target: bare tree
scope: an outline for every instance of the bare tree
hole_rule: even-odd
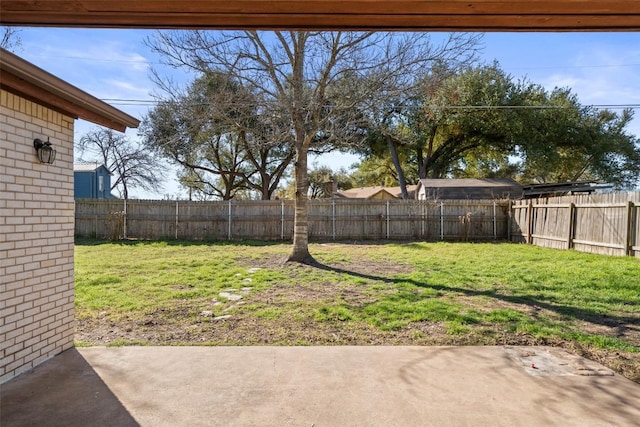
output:
[[[104,164],[116,177],[111,186],[111,190],[117,189],[123,199],[129,199],[129,189],[140,188],[149,191],[158,191],[161,187],[159,164],[149,151],[132,143],[125,135],[118,134],[111,129],[97,128],[84,135],[80,140],[78,145],[82,161],[94,161]]]
[[[15,49],[21,45],[21,39],[19,35],[20,29],[15,27],[4,26],[0,28],[0,48],[2,48],[11,51],[15,51]]]
[[[295,151],[294,172],[296,185],[293,248],[289,261],[313,263],[308,247],[308,182],[307,159],[309,152],[323,152],[346,146],[358,146],[366,139],[366,121],[359,106],[377,102],[389,93],[385,89],[390,83],[409,82],[434,60],[455,55],[467,57],[475,55],[480,35],[467,35],[455,34],[444,36],[441,43],[434,44],[427,33],[395,34],[348,32],[220,32],[191,31],[187,32],[160,32],[152,39],[147,40],[150,47],[162,55],[169,64],[175,67],[182,66],[204,72],[211,70],[225,71],[261,97],[269,105],[277,105],[288,125],[282,137]],[[406,88],[406,84],[396,86]]]

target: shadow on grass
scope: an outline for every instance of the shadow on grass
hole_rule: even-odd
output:
[[[626,331],[632,329],[637,331],[640,326],[640,318],[628,316],[615,316],[599,313],[595,311],[568,305],[558,304],[531,296],[519,296],[503,294],[495,290],[478,290],[430,283],[409,278],[391,278],[347,270],[323,264],[316,261],[310,266],[326,271],[343,274],[355,277],[389,284],[408,283],[418,287],[439,291],[456,293],[473,297],[485,297],[527,307],[535,312],[542,309],[554,312],[565,318],[569,318],[615,329],[618,337],[623,336]],[[636,347],[639,352],[640,348]]]

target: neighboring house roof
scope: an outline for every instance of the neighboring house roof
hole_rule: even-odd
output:
[[[475,199],[518,198],[522,198],[522,186],[514,180],[506,178],[498,179],[421,179],[418,184],[417,195],[421,192],[423,187],[428,198],[451,199]]]
[[[402,193],[400,187],[392,187],[375,186],[371,187],[363,187],[348,189],[335,194],[340,197],[355,199],[389,198],[390,199],[395,198],[399,199],[402,198]],[[417,185],[408,185],[407,189],[410,198],[413,198]]]
[[[98,163],[75,163],[74,166],[74,172],[93,172],[97,170],[97,169],[104,168],[111,176],[112,174],[106,166],[102,164]]]
[[[377,196],[381,196],[384,192],[388,198],[392,198],[396,197],[389,193],[384,187],[378,186],[373,187],[366,187],[354,188],[347,190],[342,191],[336,194],[342,197],[354,199],[370,199],[377,195]]]
[[[15,55],[10,52],[0,48],[0,87],[10,92],[17,94],[75,119],[79,118],[123,132],[126,131],[126,127],[135,128],[139,126],[139,120],[119,110]]]
[[[386,190],[397,198],[400,199],[402,198],[402,193],[401,189],[398,185],[397,187],[385,187]],[[417,185],[407,185],[406,188],[409,198],[412,199],[415,197],[415,192],[417,188]]]

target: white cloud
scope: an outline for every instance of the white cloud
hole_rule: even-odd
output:
[[[571,60],[577,68],[571,69],[571,72],[560,73],[550,76],[546,83],[550,87],[554,86],[569,87],[577,94],[582,104],[589,105],[619,105],[640,104],[640,50],[623,46],[597,44],[590,46],[579,52]],[[640,111],[635,109],[636,116],[626,129],[632,134],[640,136]]]

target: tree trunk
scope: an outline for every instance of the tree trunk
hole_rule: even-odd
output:
[[[309,264],[314,263],[314,259],[310,254],[308,248],[308,214],[307,210],[308,200],[308,182],[307,159],[307,150],[303,148],[296,149],[297,156],[297,160],[294,165],[294,169],[296,181],[295,204],[294,229],[293,242],[293,250],[287,261]]]
[[[416,155],[418,163],[418,178],[421,179],[425,179],[426,177],[426,170],[425,161],[424,157],[423,150],[419,145],[416,149]]]
[[[408,190],[407,192],[405,176],[401,166],[397,150],[396,144],[389,135],[386,135],[385,138],[387,142],[390,152],[393,163],[398,175],[398,180],[402,195],[402,199],[409,200]]]

